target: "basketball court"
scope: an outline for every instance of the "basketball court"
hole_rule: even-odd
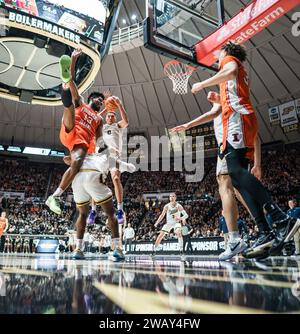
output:
[[[121,0],[93,0],[89,7],[86,1],[0,0],[0,212],[6,212],[7,226],[0,227],[0,314],[78,314],[121,315],[142,314],[153,315],[186,314],[300,314],[300,256],[297,252],[297,231],[287,240],[280,255],[270,256],[265,253],[260,257],[248,259],[240,253],[227,261],[221,261],[219,256],[226,248],[224,233],[218,230],[222,208],[215,175],[218,147],[212,122],[176,133],[170,129],[193,120],[211,109],[211,102],[207,97],[211,89],[205,87],[198,95],[190,93],[197,83],[205,81],[219,72],[219,58],[222,46],[229,41],[246,46],[248,57],[245,66],[249,76],[249,86],[260,129],[258,135],[263,149],[262,158],[264,181],[287,212],[290,200],[296,200],[295,208],[300,207],[299,151],[300,135],[300,31],[300,0]],[[109,92],[123,101],[129,121],[125,147],[126,159],[135,152],[140,157],[134,160],[141,170],[122,178],[126,218],[134,229],[134,239],[130,236],[130,244],[119,250],[125,254],[124,261],[113,262],[110,257],[117,247],[117,238],[107,246],[104,234],[111,235],[107,226],[108,217],[98,212],[98,223],[87,227],[85,232],[94,235],[92,240],[79,239],[88,246],[78,249],[85,254],[81,259],[74,259],[75,222],[77,218],[72,190],[66,191],[61,206],[67,214],[60,219],[53,215],[44,203],[58,185],[65,170],[62,159],[70,153],[59,140],[63,110],[62,93],[64,89],[59,66],[62,55],[70,56],[78,47],[82,52],[75,66],[73,80],[85,102],[92,91]],[[173,191],[179,193],[178,198],[189,213],[192,251],[184,252],[175,231],[156,248],[155,242],[162,228],[155,223]],[[186,155],[195,161],[198,153],[203,158],[203,176],[196,185],[184,185],[185,170],[166,171],[159,167],[170,158],[172,167],[184,158],[183,147]],[[241,239],[253,246],[259,234],[246,210],[240,217],[250,226]],[[167,143],[167,150],[154,149],[152,138],[164,137]],[[159,168],[145,171],[144,167],[153,162]],[[122,206],[114,200],[113,204],[117,215]],[[124,122],[124,113],[111,112]],[[31,252],[24,254],[25,237]],[[203,233],[204,219],[211,228]],[[285,153],[289,159],[288,163],[280,159]],[[77,173],[92,169],[80,167]],[[113,189],[113,179],[106,184]],[[196,136],[202,136],[202,141],[196,142]],[[146,160],[148,153],[156,158]]]

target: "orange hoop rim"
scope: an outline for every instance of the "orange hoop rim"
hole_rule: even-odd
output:
[[[175,73],[171,75],[177,76],[176,75],[180,76],[181,75],[187,75],[185,74],[190,73],[192,74],[196,69],[197,68],[190,65],[184,63],[176,60],[172,60],[168,62],[164,65],[164,74],[168,76],[170,75],[167,72],[169,66],[172,65],[181,65],[183,64],[186,68],[190,70],[190,72],[186,71],[181,73]]]

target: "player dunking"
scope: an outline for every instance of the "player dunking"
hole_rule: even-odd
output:
[[[170,233],[173,230],[178,239],[179,247],[182,257],[183,255],[183,239],[181,231],[182,226],[181,222],[187,219],[188,215],[184,209],[181,204],[176,201],[176,193],[171,193],[169,197],[170,201],[169,203],[165,205],[163,210],[161,214],[154,225],[156,228],[164,218],[167,214],[166,222],[163,226],[161,231],[156,240],[153,251],[154,256],[158,248],[165,235]]]
[[[207,87],[218,85],[220,86],[220,94],[216,94],[215,98],[213,102],[221,104],[222,108],[223,137],[221,151],[226,160],[228,171],[233,185],[239,192],[245,201],[255,220],[258,226],[267,219],[264,217],[262,208],[269,215],[274,223],[273,226],[274,236],[270,230],[260,231],[259,243],[255,246],[260,246],[269,245],[272,238],[274,240],[269,251],[269,255],[277,255],[281,253],[285,243],[290,240],[300,227],[300,219],[297,220],[286,215],[272,199],[268,191],[257,178],[250,173],[247,168],[248,167],[247,156],[254,146],[254,141],[258,131],[258,125],[255,111],[250,100],[250,92],[247,73],[243,64],[247,57],[246,51],[244,47],[238,44],[229,42],[222,47],[222,51],[219,58],[219,72],[211,78],[193,85],[192,93],[196,93]]]
[[[60,68],[63,85],[61,96],[64,107],[64,112],[62,120],[60,135],[60,139],[63,145],[69,149],[71,157],[71,164],[69,169],[63,175],[60,185],[52,195],[47,199],[46,204],[54,213],[61,214],[61,210],[58,199],[71,183],[81,167],[87,152],[92,153],[95,151],[95,139],[98,139],[102,134],[102,117],[98,114],[105,98],[103,94],[98,92],[91,93],[88,98],[88,104],[84,103],[78,92],[77,88],[74,82],[75,68],[76,61],[81,54],[81,49],[73,51],[71,58],[67,55],[60,58]]]
[[[126,112],[122,103],[118,97],[113,97],[114,102],[118,107],[121,117],[121,121],[117,122],[115,112],[110,112],[108,111],[105,118],[106,122],[103,127],[103,139],[104,143],[108,148],[108,152],[110,157],[116,161],[116,165],[110,170],[112,179],[114,185],[116,200],[117,198],[118,212],[118,223],[123,225],[124,221],[123,200],[123,187],[121,181],[121,174],[118,165],[121,158],[123,142],[123,130],[128,127],[129,123],[128,117]],[[93,206],[88,218],[88,223],[91,224],[95,221],[96,214],[95,207]],[[103,114],[107,109],[100,113]]]

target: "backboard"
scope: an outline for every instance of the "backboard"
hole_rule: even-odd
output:
[[[224,17],[223,0],[204,0],[200,1],[192,0],[147,0],[148,4],[147,9],[147,21],[145,35],[145,46],[155,51],[165,55],[194,65],[201,66],[196,59],[194,47],[198,42],[212,33],[224,22]],[[203,67],[213,71],[216,70],[216,66],[207,66],[203,65]]]

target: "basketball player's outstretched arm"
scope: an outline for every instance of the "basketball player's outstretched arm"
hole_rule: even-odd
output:
[[[217,74],[210,78],[204,81],[197,83],[194,84],[192,88],[192,93],[194,94],[204,89],[205,88],[221,84],[222,83],[232,80],[236,78],[238,74],[238,64],[234,61],[230,61],[229,63],[225,64],[225,65],[222,70],[220,70]]]
[[[167,205],[165,205],[163,210],[159,217],[154,225],[156,227],[157,227],[159,223],[163,220],[167,212]]]
[[[128,127],[129,123],[129,121],[127,113],[123,105],[121,100],[117,97],[115,97],[115,101],[119,109],[122,121],[118,122],[118,126],[121,128],[125,128]]]
[[[218,104],[214,103],[214,104],[211,110],[208,112],[191,121],[182,125],[180,125],[171,129],[170,131],[173,132],[179,132],[187,130],[194,127],[198,125],[207,123],[211,121],[218,116],[221,112],[221,106]]]

